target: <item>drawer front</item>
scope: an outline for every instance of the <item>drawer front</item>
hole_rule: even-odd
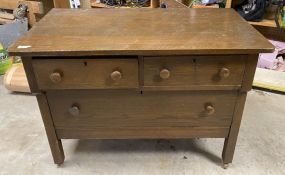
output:
[[[244,56],[191,56],[187,57],[144,57],[144,88],[155,89],[155,88],[176,89],[214,89],[212,90],[219,89],[225,90],[234,89],[240,89],[243,77],[245,65],[245,61]]]
[[[134,59],[34,59],[32,63],[37,81],[38,87],[40,89],[121,89],[138,88],[138,61],[135,57]]]
[[[232,119],[237,93],[234,91],[221,91],[217,92],[201,91],[196,92],[178,91],[146,92],[142,94],[136,92],[119,90],[115,91],[86,91],[48,91],[47,96],[54,123],[56,129],[63,130],[89,130],[93,131],[128,129],[154,129],[173,128],[210,127],[229,127]]]

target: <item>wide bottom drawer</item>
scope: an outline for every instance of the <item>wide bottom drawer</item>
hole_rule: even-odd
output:
[[[187,91],[169,92],[144,92],[143,94],[133,91],[87,91],[68,91],[51,91],[47,92],[47,96],[55,127],[60,138],[157,138],[175,138],[198,137],[224,137],[228,132],[232,119],[237,93],[234,91],[211,91],[191,92]]]

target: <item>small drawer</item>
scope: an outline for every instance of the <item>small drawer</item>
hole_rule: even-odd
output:
[[[144,89],[173,89],[206,90],[227,90],[240,89],[243,77],[245,65],[245,61],[244,56],[183,56],[179,57],[144,57]]]
[[[136,58],[132,59],[128,59],[34,59],[33,62],[34,71],[39,89],[105,89],[127,89],[138,88],[138,61]]]

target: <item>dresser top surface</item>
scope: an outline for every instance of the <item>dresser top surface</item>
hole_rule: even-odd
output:
[[[27,56],[66,56],[117,55],[178,55],[201,54],[253,54],[273,51],[273,47],[266,39],[244,20],[232,9],[185,9],[181,8],[173,9],[141,9],[86,9],[82,10],[62,9],[53,9],[24,36],[8,49],[10,55]]]

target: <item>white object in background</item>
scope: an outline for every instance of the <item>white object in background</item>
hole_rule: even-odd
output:
[[[263,88],[284,92],[285,92],[285,73],[283,72],[282,72],[271,70],[261,68],[257,68],[255,74],[253,84],[253,86]]]
[[[70,7],[73,8],[80,8],[80,0],[70,0]]]

